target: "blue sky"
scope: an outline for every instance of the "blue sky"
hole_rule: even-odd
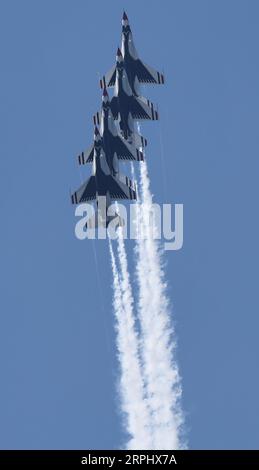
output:
[[[98,73],[103,73],[112,66],[120,37],[122,8],[127,9],[138,50],[146,63],[166,71],[166,87],[146,88],[145,94],[159,104],[161,122],[143,125],[143,131],[149,142],[147,156],[155,201],[185,203],[184,248],[178,252],[168,252],[166,258],[170,297],[174,305],[174,317],[178,340],[178,358],[183,381],[183,403],[190,449],[257,448],[259,439],[258,318],[258,114],[259,104],[258,25],[259,3],[252,0],[184,0],[92,2],[77,0],[34,1],[2,0],[0,4],[0,54],[1,58],[0,93],[0,153],[1,268],[0,299],[0,447],[4,449],[71,448],[115,449],[122,445],[125,439],[116,394],[118,372],[114,342],[111,275],[106,242],[78,241],[74,235],[75,216],[69,200],[69,190],[79,185],[80,177],[74,158],[78,151],[86,148],[92,139],[92,115],[99,107]],[[162,171],[161,140],[164,148],[164,166]],[[94,248],[97,254],[99,275],[94,260]]]

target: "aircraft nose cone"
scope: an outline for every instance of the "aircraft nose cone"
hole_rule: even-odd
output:
[[[128,21],[128,18],[126,12],[124,11],[123,15],[123,19],[124,21]]]

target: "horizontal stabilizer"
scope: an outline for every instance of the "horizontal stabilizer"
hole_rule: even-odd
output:
[[[129,177],[122,174],[120,174],[119,177],[120,181],[125,184],[134,191],[136,192],[136,182],[130,179]]]
[[[83,151],[80,155],[77,156],[79,165],[84,165],[93,161],[94,151],[94,146],[92,145],[87,151]]]

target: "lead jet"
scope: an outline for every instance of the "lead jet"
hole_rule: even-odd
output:
[[[115,82],[114,95],[110,103],[112,113],[115,120],[119,120],[120,129],[123,137],[131,143],[133,143],[135,138],[134,125],[133,120],[158,120],[158,113],[154,108],[153,103],[140,96],[135,96],[132,91],[124,65],[123,55],[118,47],[116,59],[116,78]]]
[[[135,95],[139,95],[139,83],[146,84],[164,84],[164,75],[144,63],[139,57],[134,44],[132,33],[126,13],[124,11],[122,21],[122,44],[121,49],[125,64],[125,68],[127,73],[130,85]],[[111,70],[105,75],[101,81],[101,86],[111,87],[115,85],[116,77],[116,66],[113,66]]]
[[[117,217],[119,217],[118,214],[111,216],[107,214],[112,200],[125,199],[136,200],[136,188],[134,183],[127,177],[112,172],[109,166],[106,153],[103,147],[102,138],[97,127],[95,127],[94,134],[93,172],[90,178],[80,186],[80,188],[71,195],[71,201],[73,205],[96,200],[97,206],[97,210],[92,217],[87,220],[86,227],[89,228],[94,228],[100,225],[107,228],[110,222]],[[105,207],[99,210],[99,206],[102,206],[102,202],[105,197]]]
[[[100,134],[102,138],[104,148],[106,152],[107,160],[111,172],[118,173],[118,160],[144,161],[144,154],[135,146],[130,144],[118,135],[118,131],[114,121],[110,106],[109,96],[105,87],[103,91],[101,112],[97,112],[93,119],[94,119],[94,124],[100,126]],[[81,153],[78,157],[79,165],[84,165],[93,161],[94,149],[94,144],[86,151]],[[138,140],[138,147],[144,147],[147,143],[145,139],[138,136],[135,140]]]

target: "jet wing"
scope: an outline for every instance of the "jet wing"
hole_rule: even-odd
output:
[[[130,144],[118,136],[115,141],[115,149],[118,159],[122,160],[143,161],[144,161],[144,154],[133,145]]]
[[[136,97],[134,96],[130,98],[132,102],[131,105],[131,114],[133,119],[142,120],[158,120],[158,113],[154,108],[154,107],[153,103],[140,97]]]
[[[138,79],[140,83],[149,83],[164,84],[164,75],[151,67],[142,62],[140,59],[137,59],[135,63],[135,72]]]
[[[96,180],[94,176],[91,176],[80,188],[71,195],[71,200],[72,204],[78,204],[83,202],[90,201],[96,199]]]
[[[141,135],[137,132],[133,133],[132,134],[130,137],[131,141],[136,148],[140,148],[142,149],[147,146],[147,140]]]
[[[86,163],[90,163],[93,161],[94,151],[94,145],[92,145],[85,151],[84,151],[80,154],[79,154],[77,158],[78,160],[79,165],[85,165]]]
[[[107,87],[112,87],[115,85],[116,75],[116,65],[114,65],[111,69],[100,81],[100,85],[102,89],[103,89]]]
[[[129,187],[135,191],[136,189],[136,185],[135,181],[131,180],[128,176],[121,174],[119,174],[118,177],[118,179],[128,187]]]

